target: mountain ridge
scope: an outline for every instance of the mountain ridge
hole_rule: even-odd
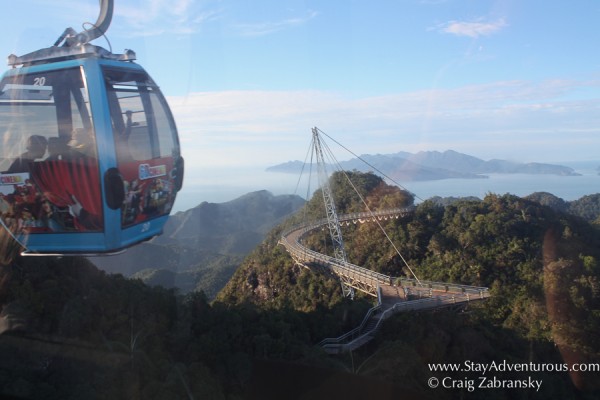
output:
[[[260,244],[266,234],[277,224],[304,204],[304,200],[296,195],[275,195],[265,190],[258,190],[224,203],[215,203],[203,202],[188,210],[171,215],[164,228],[163,234],[130,249],[125,253],[109,257],[92,257],[91,261],[99,268],[111,273],[120,273],[128,277],[138,278],[151,285],[159,285],[169,288],[177,288],[183,293],[202,289],[208,297],[213,297],[225,284],[247,253]]]
[[[452,150],[441,151],[421,151],[416,153],[402,152],[387,154],[364,154],[359,157],[338,163],[341,168],[347,170],[355,169],[362,172],[367,172],[374,168],[396,180],[407,181],[417,181],[459,178],[468,179],[483,179],[487,178],[486,174],[498,173],[511,174],[515,173],[532,174],[550,174],[562,176],[580,176],[573,168],[567,166],[535,162],[523,163],[497,159],[485,160]],[[266,168],[266,172],[299,173],[304,164],[296,160],[283,163]],[[367,161],[368,165],[363,161]]]

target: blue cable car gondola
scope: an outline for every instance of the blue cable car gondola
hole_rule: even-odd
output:
[[[6,72],[0,83],[0,219],[4,228],[26,248],[25,254],[91,254],[114,253],[161,233],[183,181],[183,164],[175,123],[166,101],[158,87],[141,66],[135,63],[135,53],[114,54],[88,42],[105,33],[112,15],[112,0],[101,0],[101,13],[95,29],[77,34],[69,27],[54,46],[19,57],[9,55],[9,65],[14,67]]]

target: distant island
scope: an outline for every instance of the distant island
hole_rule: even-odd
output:
[[[574,169],[566,166],[542,163],[520,163],[504,160],[494,159],[486,161],[478,158],[451,150],[442,152],[436,151],[422,151],[417,153],[401,152],[391,154],[361,155],[360,157],[338,163],[344,170],[357,170],[365,173],[376,168],[393,179],[401,181],[419,181],[449,179],[454,178],[478,179],[487,178],[487,174],[499,173],[504,174],[547,174],[563,176],[580,176]],[[266,172],[273,172],[297,174],[301,172],[304,163],[300,161],[291,161],[269,167]],[[359,159],[365,160],[370,166],[365,163]]]

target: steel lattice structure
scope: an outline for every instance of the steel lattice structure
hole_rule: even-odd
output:
[[[318,128],[314,127],[312,130],[314,151],[317,161],[318,174],[319,184],[321,188],[326,211],[327,221],[331,239],[333,244],[334,256],[339,261],[346,263],[347,259],[339,220],[336,209],[334,200],[329,183],[329,175],[327,170],[320,138]],[[345,296],[354,297],[354,290],[350,282],[346,282],[342,274],[340,275],[342,290]]]

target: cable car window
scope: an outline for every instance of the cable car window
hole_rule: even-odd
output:
[[[168,215],[174,203],[177,186],[174,179],[177,175],[174,164],[174,157],[179,157],[179,150],[175,125],[166,102],[159,89],[145,72],[120,69],[104,68],[104,73],[115,141],[118,169],[124,181],[125,198],[122,208],[122,226],[126,227],[143,222],[152,218]]]
[[[9,169],[12,161],[27,151],[28,139],[32,135],[44,137],[47,142],[83,148],[84,143],[86,153],[96,158],[96,148],[92,126],[88,95],[80,68],[75,68],[38,74],[20,75],[14,78],[8,77],[0,84],[0,135],[2,135],[2,146],[0,150],[0,171],[5,171]],[[58,156],[60,154],[44,152],[43,156],[34,158],[40,160],[46,157]],[[56,149],[51,146],[48,150],[52,152]],[[69,150],[64,146],[63,151]]]
[[[83,72],[80,67],[39,73],[5,77],[0,84],[0,136],[2,143],[0,150],[0,193],[3,197],[2,218],[14,233],[44,233],[78,231],[98,231],[103,229],[101,196],[96,144],[91,116],[89,100]]]
[[[119,162],[126,162],[130,160],[140,161],[164,157],[171,157],[177,147],[175,126],[171,116],[166,107],[166,103],[158,88],[145,73],[109,69],[105,69],[104,73],[107,79],[107,87],[114,131]]]

